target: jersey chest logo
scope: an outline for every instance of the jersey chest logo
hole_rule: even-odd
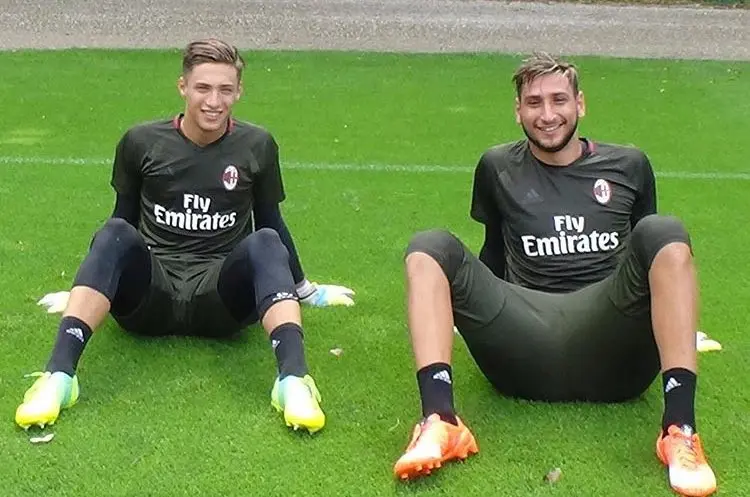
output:
[[[594,183],[593,192],[594,196],[597,201],[601,204],[606,204],[610,201],[612,194],[612,189],[610,183],[603,179],[599,179]]]
[[[238,184],[239,174],[237,168],[233,165],[228,165],[224,170],[222,174],[222,181],[225,189],[230,191],[234,189]]]

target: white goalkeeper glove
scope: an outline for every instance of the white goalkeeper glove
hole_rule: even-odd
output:
[[[46,308],[47,312],[51,314],[62,313],[67,306],[69,295],[69,291],[62,291],[58,292],[47,294],[38,301],[37,304]]]
[[[708,337],[705,332],[699,331],[697,333],[697,349],[699,352],[703,352],[718,351],[723,349],[722,345],[717,341]]]

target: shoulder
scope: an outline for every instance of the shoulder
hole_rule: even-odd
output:
[[[164,118],[164,119],[141,122],[132,126],[126,131],[126,135],[136,138],[147,137],[157,135],[162,135],[166,132],[172,132],[177,129],[179,125],[175,118]]]
[[[633,145],[625,145],[608,143],[592,142],[593,146],[593,152],[592,157],[605,158],[615,162],[625,169],[638,168],[646,166],[650,167],[650,163],[646,154],[639,148]]]
[[[121,139],[121,143],[133,148],[147,148],[149,145],[165,136],[166,133],[174,132],[177,125],[173,117],[163,119],[137,123],[126,130]]]
[[[232,120],[232,133],[235,138],[245,143],[248,143],[252,146],[264,147],[273,146],[273,147],[277,146],[274,138],[270,132],[262,126],[251,122],[235,119]]]
[[[227,142],[227,146],[235,153],[247,159],[248,163],[253,164],[250,169],[256,172],[279,170],[279,148],[275,139],[269,131],[264,127],[254,123],[233,119],[230,138]]]
[[[528,148],[526,140],[515,141],[492,146],[483,153],[477,167],[477,172],[484,174],[491,172],[497,174],[501,173],[513,167],[521,164]]]
[[[652,189],[654,180],[654,172],[651,164],[645,152],[637,147],[632,145],[623,145],[607,143],[596,143],[593,148],[593,152],[590,157],[591,160],[606,164],[606,168],[626,179],[629,184],[636,190],[643,189]]]

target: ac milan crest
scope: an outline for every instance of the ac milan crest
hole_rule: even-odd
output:
[[[602,179],[597,179],[594,185],[593,193],[596,200],[601,204],[606,204],[610,201],[612,194],[612,189],[610,184],[606,180]]]
[[[222,180],[224,187],[228,190],[233,190],[237,186],[239,174],[237,168],[232,165],[228,165],[225,169],[222,175]]]

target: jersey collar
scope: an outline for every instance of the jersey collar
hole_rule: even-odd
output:
[[[576,159],[565,167],[573,166],[575,165],[584,159],[596,153],[596,144],[591,140],[587,138],[583,137],[579,137],[579,140],[582,142],[583,146],[581,155]],[[553,166],[549,164],[545,163],[539,159],[532,153],[527,139],[526,146],[527,152],[535,161],[544,166],[554,168],[560,168],[560,166]]]
[[[177,131],[182,135],[180,127],[181,122],[184,117],[184,113],[179,113],[173,118],[172,123],[173,128]],[[227,129],[223,135],[217,141],[221,140],[227,135],[231,134],[234,130],[236,126],[236,122],[234,118],[230,116],[228,123]]]

